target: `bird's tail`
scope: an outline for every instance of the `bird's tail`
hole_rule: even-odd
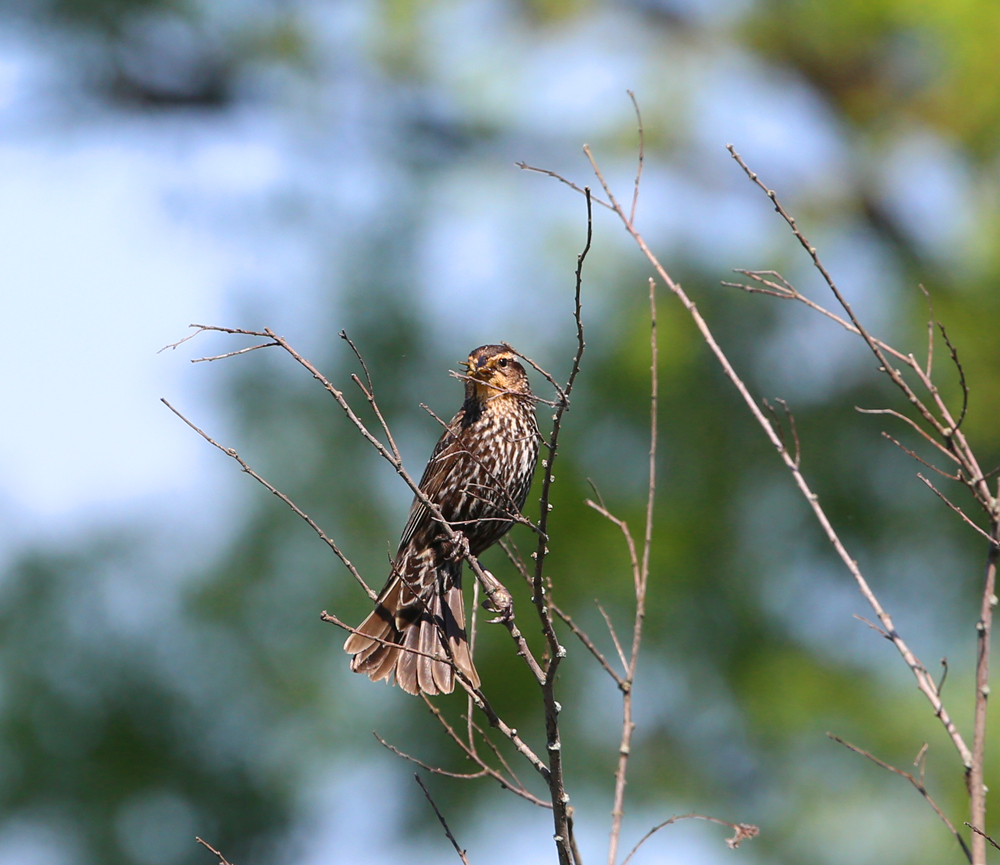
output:
[[[472,661],[465,629],[465,615],[461,585],[462,562],[440,562],[432,549],[419,554],[400,558],[392,576],[380,595],[376,608],[347,640],[344,646],[346,652],[353,655],[350,668],[376,681],[393,677],[403,690],[411,694],[422,692],[430,695],[453,692],[456,666],[476,688],[481,683]]]

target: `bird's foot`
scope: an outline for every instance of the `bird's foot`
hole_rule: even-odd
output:
[[[482,605],[487,611],[498,614],[495,618],[490,620],[489,623],[508,623],[514,619],[513,602],[510,592],[488,571],[483,568],[483,573],[486,579],[480,579],[487,597]]]
[[[441,548],[444,558],[448,561],[456,561],[460,562],[466,560],[470,554],[470,548],[468,540],[464,534],[460,532],[456,532],[454,537],[443,539]]]

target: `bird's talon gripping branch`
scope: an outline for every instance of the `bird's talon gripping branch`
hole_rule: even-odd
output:
[[[488,623],[506,623],[514,620],[513,601],[510,592],[498,582],[496,587],[489,591],[487,600],[482,605],[486,611],[498,614],[495,618]]]
[[[455,537],[443,539],[441,543],[443,555],[446,560],[452,562],[463,562],[471,553],[469,543],[467,537],[461,532],[456,532]]]

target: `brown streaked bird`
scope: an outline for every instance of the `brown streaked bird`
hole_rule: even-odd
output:
[[[516,354],[501,345],[484,345],[469,353],[464,404],[437,443],[418,486],[440,509],[445,519],[468,540],[470,551],[477,556],[501,539],[512,526],[511,515],[519,513],[529,493],[538,453],[539,437],[528,377]],[[461,583],[463,559],[425,506],[415,497],[385,586],[373,612],[345,642],[345,651],[352,655],[351,668],[375,681],[393,678],[407,694],[453,692],[455,671],[447,659],[449,652],[456,666],[477,688],[480,682],[468,648]]]

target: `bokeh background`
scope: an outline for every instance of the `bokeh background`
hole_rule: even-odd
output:
[[[446,375],[473,345],[507,339],[563,375],[572,351],[572,274],[584,234],[584,202],[565,186],[512,167],[522,159],[591,183],[580,145],[588,141],[623,199],[630,193],[637,143],[628,87],[644,108],[647,159],[637,224],[673,274],[684,282],[759,397],[786,397],[797,415],[806,471],[902,632],[929,667],[949,657],[949,707],[968,733],[976,609],[985,549],[914,477],[915,469],[853,405],[902,407],[861,345],[805,310],[719,286],[735,267],[776,268],[822,301],[823,290],[788,231],[723,149],[730,141],[781,195],[874,331],[919,354],[925,350],[925,284],[963,359],[973,394],[966,429],[987,468],[1000,461],[999,7],[988,0],[301,0],[38,0],[0,5],[0,269],[3,316],[0,447],[0,862],[4,865],[184,865],[211,861],[196,833],[241,865],[450,861],[452,855],[407,766],[377,745],[371,729],[427,760],[463,769],[418,700],[349,674],[341,634],[318,620],[323,607],[360,620],[368,603],[310,530],[157,402],[163,395],[295,497],[336,537],[372,583],[379,586],[410,498],[303,370],[271,351],[193,367],[187,360],[245,344],[208,335],[159,355],[192,321],[280,330],[339,383],[355,368],[337,333],[345,327],[364,351],[406,457],[417,471],[439,432],[419,402],[446,416],[459,405],[460,385]],[[761,825],[761,837],[729,852],[718,826],[676,824],[649,842],[635,862],[920,863],[962,861],[957,846],[911,786],[827,740],[828,729],[906,768],[926,740],[928,786],[958,825],[967,817],[959,762],[893,649],[851,615],[867,611],[763,439],[676,303],[661,297],[661,481],[623,848],[667,815],[694,810]],[[584,291],[588,349],[557,475],[551,565],[557,596],[610,650],[592,600],[599,597],[623,631],[631,618],[625,552],[615,530],[581,504],[591,477],[611,506],[639,526],[644,488],[648,373],[645,264],[613,218],[598,208]],[[616,691],[572,640],[561,683],[569,777],[585,859],[603,862],[620,719]],[[431,787],[475,863],[552,862],[550,817],[490,785],[431,780]],[[538,743],[536,695],[501,632],[484,631],[477,663],[499,710]],[[958,399],[956,377],[939,352],[937,369],[948,400]],[[488,564],[528,602],[507,565],[491,553]]]

